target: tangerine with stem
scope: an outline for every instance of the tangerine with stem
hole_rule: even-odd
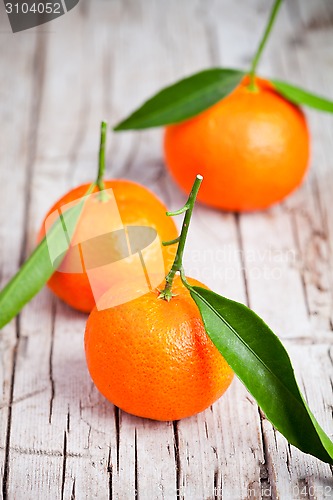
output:
[[[184,212],[185,216],[173,265],[166,278],[162,292],[156,289],[133,300],[105,310],[93,309],[87,321],[85,336],[85,350],[87,363],[90,374],[99,391],[112,403],[131,414],[156,420],[176,420],[193,415],[204,410],[220,397],[229,386],[233,378],[233,372],[206,333],[199,311],[187,288],[193,285],[204,286],[196,280],[185,278],[182,261],[185,242],[194,203],[202,179],[200,175],[196,180],[188,200],[182,210],[168,214],[173,215]],[[176,243],[170,240],[166,245]]]
[[[103,234],[108,224],[109,213],[105,210],[104,202],[108,198],[105,189],[112,189],[121,219],[124,226],[147,226],[155,229],[161,240],[177,238],[178,232],[173,220],[166,216],[164,204],[149,190],[140,184],[125,179],[103,180],[105,165],[106,123],[102,121],[101,130],[101,139],[99,157],[99,169],[93,192],[100,191],[101,195],[98,203],[88,204],[87,209],[83,209],[75,231],[80,233],[81,240],[88,239],[92,226],[96,234]],[[86,271],[80,273],[62,272],[56,270],[48,282],[48,286],[52,292],[69,305],[80,311],[89,313],[96,304]],[[45,235],[45,221],[50,214],[58,210],[65,205],[86,196],[89,184],[83,184],[71,190],[57,201],[48,212],[41,226],[38,237],[39,242]],[[176,252],[171,248],[163,248],[163,256],[165,269],[169,268],[173,261]],[[70,262],[73,251],[71,247],[67,252],[64,261]],[[115,280],[119,278],[115,275]]]
[[[198,200],[217,208],[234,211],[245,211],[263,209],[282,200],[300,185],[308,168],[310,152],[310,138],[306,120],[302,110],[280,95],[269,81],[256,77],[256,69],[282,0],[276,0],[263,36],[252,62],[249,74],[231,94],[195,117],[178,124],[168,126],[165,131],[164,140],[164,152],[166,164],[175,180],[186,193],[189,189],[195,174],[199,168],[207,179],[198,196]]]
[[[217,208],[234,211],[245,211],[263,209],[282,200],[299,186],[306,172],[309,163],[310,143],[308,128],[303,112],[276,92],[268,81],[255,78],[256,91],[251,91],[248,87],[249,79],[245,78],[239,87],[230,95],[199,115],[183,123],[166,127],[164,142],[165,160],[171,174],[184,191],[189,190],[195,171],[200,167],[207,179],[198,196],[199,201]]]

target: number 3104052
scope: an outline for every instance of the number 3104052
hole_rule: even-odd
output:
[[[45,3],[40,2],[38,3],[33,3],[32,5],[28,5],[25,1],[24,3],[6,3],[5,7],[8,14],[14,13],[18,14],[23,13],[21,14],[26,14],[30,12],[44,14],[42,13],[53,14],[62,14],[61,7],[61,3],[53,3],[49,2]]]

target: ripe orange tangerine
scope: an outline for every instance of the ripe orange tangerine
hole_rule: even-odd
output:
[[[169,302],[159,299],[159,290],[154,290],[131,301],[112,308],[98,311],[95,307],[87,320],[85,336],[85,349],[88,368],[93,381],[99,390],[108,400],[125,411],[134,415],[162,421],[175,420],[193,415],[206,409],[224,393],[233,379],[233,372],[206,333],[198,308],[178,276],[174,279],[172,291],[175,295]],[[193,279],[187,279],[190,285],[205,286]]]
[[[165,161],[173,177],[184,191],[188,192],[195,174],[199,171],[204,175],[205,181],[198,195],[198,200],[208,205],[222,209],[234,211],[244,211],[262,209],[282,200],[299,186],[306,172],[309,161],[310,141],[308,127],[302,110],[278,94],[269,81],[258,78],[254,79],[258,90],[252,92],[248,87],[249,79],[245,78],[239,86],[227,97],[197,116],[179,124],[168,126],[165,131],[164,142]]]
[[[154,194],[142,185],[126,180],[104,180],[105,189],[112,188],[122,222],[126,226],[148,226],[156,230],[161,240],[169,240],[178,237],[178,231],[172,219],[166,215],[166,207]],[[48,283],[49,288],[61,299],[69,305],[78,310],[85,312],[90,312],[96,304],[86,272],[76,273],[55,271]],[[105,218],[110,216],[104,209],[103,202],[95,204],[89,204],[87,210],[83,209],[78,226],[83,222],[84,228],[80,227],[80,236],[84,239],[86,231],[90,231],[92,227],[96,233],[105,233],[106,222]],[[84,184],[70,191],[56,202],[45,217],[38,235],[38,242],[45,236],[45,221],[50,214],[61,207],[84,196],[89,188],[89,184]],[[163,258],[165,267],[165,274],[170,268],[174,260],[176,248],[172,247],[162,247]],[[71,259],[71,249],[65,258]],[[120,277],[115,276],[115,281]],[[95,188],[96,193],[99,188]]]

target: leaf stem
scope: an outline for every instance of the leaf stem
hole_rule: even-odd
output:
[[[99,190],[101,191],[105,189],[105,187],[103,179],[105,171],[105,149],[106,143],[107,123],[104,121],[102,121],[101,124],[100,146],[99,153],[99,165],[97,178],[95,183]]]
[[[177,252],[171,269],[165,278],[166,284],[164,289],[160,293],[159,298],[170,301],[173,295],[172,292],[172,286],[175,274],[179,271],[183,280],[184,276],[183,265],[183,255],[191,217],[198,192],[203,179],[203,178],[199,173],[196,177],[187,201],[183,208],[174,212],[167,212],[167,215],[177,215],[185,212],[185,215],[181,231],[180,236],[171,242],[165,242],[164,245],[167,244],[178,243]]]
[[[187,206],[187,202],[181,209],[174,211],[170,211],[166,212],[166,215],[169,216],[175,216],[180,215],[185,212],[186,212],[186,211],[188,207]]]
[[[161,242],[163,243],[161,244],[164,246],[174,245],[173,244],[179,243],[180,237],[178,237],[172,240],[166,241]]]
[[[250,80],[248,88],[253,91],[256,91],[257,89],[255,82],[256,69],[269,36],[282,1],[283,0],[275,0],[267,25],[262,38],[255,54],[252,60],[251,67],[249,73]]]

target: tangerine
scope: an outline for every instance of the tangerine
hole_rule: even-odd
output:
[[[166,215],[166,207],[153,193],[143,186],[134,182],[126,180],[108,180],[104,182],[105,189],[112,189],[123,226],[147,226],[155,229],[161,240],[170,240],[176,238],[178,234],[175,224],[171,218]],[[48,282],[48,287],[61,299],[69,305],[78,310],[89,313],[95,305],[95,300],[88,277],[87,271],[77,273],[55,271]],[[109,215],[102,202],[96,204],[90,203],[82,212],[76,230],[80,232],[80,236],[83,240],[89,237],[92,230],[97,234],[102,234],[105,230],[106,224],[110,224]],[[49,211],[45,218],[38,235],[38,242],[45,236],[45,221],[48,216],[65,205],[82,198],[86,193],[90,184],[84,184],[71,190],[56,202]],[[171,266],[175,256],[175,247],[162,247],[165,275]],[[70,262],[73,257],[72,249],[69,249],[63,261]],[[154,259],[154,254],[147,258]],[[94,192],[99,191],[96,186]],[[120,277],[114,276],[115,280]]]
[[[88,369],[95,384],[99,390],[108,400],[125,411],[134,415],[162,421],[176,420],[193,415],[204,410],[220,397],[229,386],[233,378],[233,372],[206,333],[199,311],[189,292],[182,283],[180,277],[176,275],[172,290],[175,294],[169,302],[159,299],[159,290],[153,290],[133,300],[105,310],[94,308],[88,319],[85,334],[85,350]],[[194,279],[188,279],[190,285],[204,286]]]
[[[263,209],[283,199],[299,186],[306,172],[309,160],[309,133],[305,117],[301,109],[287,100],[274,90],[273,86],[269,81],[255,78],[256,91],[250,90],[248,86],[249,81],[246,77],[237,88],[227,97],[195,117],[179,124],[168,126],[165,131],[164,142],[165,161],[173,177],[184,191],[188,192],[196,172],[200,171],[206,180],[198,195],[198,200],[211,206],[226,210],[243,211]]]

